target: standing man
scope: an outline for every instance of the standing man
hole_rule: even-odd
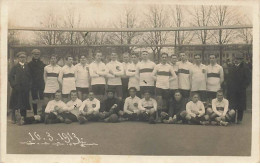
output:
[[[136,76],[139,80],[140,90],[141,91],[141,95],[143,95],[145,91],[149,91],[152,96],[154,96],[154,90],[155,92],[154,85],[154,80],[152,76],[152,74],[153,70],[156,65],[156,64],[148,59],[148,53],[147,51],[143,51],[141,55],[142,57],[142,61],[137,64],[136,75]]]
[[[30,68],[32,79],[32,85],[31,92],[32,100],[32,104],[34,115],[37,115],[37,103],[39,99],[42,100],[43,100],[43,93],[45,85],[44,84],[44,80],[43,76],[45,64],[40,60],[41,53],[40,50],[36,49],[33,49],[31,53],[32,55],[32,61],[28,63],[28,67]]]
[[[114,91],[118,98],[118,99],[122,100],[123,95],[122,90],[122,83],[121,78],[124,74],[124,69],[123,64],[117,61],[117,53],[113,51],[111,54],[111,60],[106,66],[108,70],[107,76],[108,78],[107,82],[108,88]]]
[[[127,69],[127,67],[130,63],[130,59],[129,55],[130,56],[128,52],[125,52],[123,55],[123,63],[122,63],[124,70],[124,74],[121,78],[122,82],[122,88],[123,96],[123,100],[125,100],[128,95],[128,88],[129,78],[126,73]]]
[[[209,102],[216,97],[216,92],[221,89],[221,85],[224,80],[224,74],[222,66],[218,65],[216,61],[216,56],[212,54],[212,55],[209,56],[210,60],[210,64],[208,65],[206,69],[207,69],[207,97],[209,101]]]
[[[132,62],[131,63],[127,65],[126,71],[126,75],[129,77],[128,88],[129,90],[131,87],[135,87],[137,92],[136,93],[137,96],[140,97],[141,97],[140,90],[139,79],[137,78],[135,73],[136,73],[137,66],[139,58],[138,57],[136,54],[132,54],[131,57]]]
[[[69,99],[69,95],[71,91],[72,90],[76,90],[75,79],[75,68],[73,64],[73,57],[70,55],[68,55],[66,59],[67,61],[66,65],[63,66],[59,74],[59,82],[61,83],[62,87],[62,96],[64,100],[65,104]]]
[[[98,100],[102,102],[105,94],[105,88],[106,82],[105,77],[107,74],[107,69],[105,64],[101,61],[102,57],[102,52],[98,50],[95,55],[95,61],[92,62],[89,66],[89,71],[91,79],[91,84],[93,93],[95,94]]]
[[[54,98],[54,95],[56,91],[60,89],[60,87],[58,79],[59,74],[61,70],[61,68],[58,64],[57,66],[57,56],[56,54],[52,54],[50,57],[50,64],[44,67],[44,80],[45,84],[44,95],[44,103],[42,106],[42,111],[44,111],[46,106],[48,102]]]
[[[83,56],[80,56],[80,64],[79,62],[76,66],[75,64],[75,72],[76,84],[76,88],[78,95],[79,99],[83,101],[84,100],[87,98],[87,95],[89,91],[89,81],[90,83],[89,74],[89,65],[87,64],[87,60],[85,55],[81,55]]]
[[[228,73],[227,80],[227,99],[229,100],[230,104],[230,109],[238,110],[237,111],[237,117],[238,123],[241,123],[243,118],[243,111],[246,110],[246,89],[249,85],[251,81],[251,74],[250,70],[243,60],[244,59],[242,55],[238,54],[235,58],[234,64],[230,66]]]
[[[192,65],[187,59],[187,57],[185,53],[183,51],[181,54],[180,52],[181,61],[177,63],[178,65],[178,73],[179,89],[181,92],[183,97],[185,98],[189,98],[190,96],[191,81],[190,78],[190,70],[192,66]]]
[[[11,70],[8,76],[9,81],[12,88],[12,92],[11,95],[9,108],[12,109],[12,122],[16,124],[15,111],[20,109],[20,113],[16,112],[25,118],[26,116],[26,110],[27,110],[31,109],[29,101],[29,93],[31,86],[31,73],[29,68],[27,64],[26,65],[26,60],[27,56],[25,52],[18,52],[16,56],[17,56],[18,60],[18,64],[15,65]]]
[[[152,74],[153,77],[156,82],[156,95],[158,106],[158,113],[160,114],[161,111],[168,111],[169,107],[168,105],[169,95],[169,90],[170,76],[172,76],[172,80],[173,79],[177,77],[171,65],[167,64],[168,53],[162,53],[161,56],[161,63],[155,66],[155,67]]]
[[[177,63],[176,63],[178,59],[177,60],[177,55],[173,54],[172,56],[171,54],[171,65],[177,77],[173,78],[174,77],[170,76],[170,84],[169,82],[170,89],[169,96],[170,94],[170,99],[173,99],[174,95],[176,90],[178,90],[178,67]]]
[[[191,88],[191,92],[194,93],[198,93],[201,99],[201,101],[205,102],[206,100],[206,80],[207,76],[206,71],[206,67],[205,65],[201,63],[201,55],[195,55],[194,57],[195,63],[192,67],[190,72]]]

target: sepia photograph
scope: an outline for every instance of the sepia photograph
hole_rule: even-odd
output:
[[[5,44],[5,48],[1,50],[1,148],[2,162],[58,162],[67,161],[84,162],[189,162],[189,157],[195,157],[191,162],[226,162],[230,161],[259,162],[259,16],[259,1],[253,0],[246,3],[241,1],[156,1],[82,0],[75,1],[55,0],[15,0],[1,2],[1,32],[5,31],[6,39],[1,38],[1,45]]]

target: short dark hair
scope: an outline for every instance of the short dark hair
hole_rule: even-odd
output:
[[[101,53],[102,54],[101,50],[96,50],[95,52],[95,56],[97,53]]]
[[[180,93],[182,95],[181,91],[179,90],[175,90],[174,95],[177,93]]]
[[[50,58],[55,57],[57,60],[57,54],[52,54],[51,53]]]
[[[194,97],[196,94],[199,98],[200,97],[199,94],[200,93],[195,92],[191,94],[191,97]]]
[[[176,58],[179,57],[175,54],[171,54],[171,57],[175,56]]]
[[[201,55],[200,54],[196,54],[195,53],[194,58],[197,56],[199,56],[201,59]]]
[[[150,94],[152,93],[148,90],[145,90],[143,94],[147,93]]]
[[[134,87],[130,87],[128,90],[128,91],[133,90],[136,92],[138,90]]]
[[[90,90],[89,93],[89,94],[92,93],[94,94],[94,91]]]
[[[79,55],[78,58],[85,57],[86,58],[88,56],[84,55]]]
[[[60,93],[62,93],[61,90],[57,90],[55,93],[55,94]]]
[[[168,58],[168,53],[164,52],[161,54],[161,56],[166,55]]]
[[[221,89],[216,92],[218,93],[222,93],[223,94],[224,93],[222,89]]]
[[[66,59],[67,61],[69,57],[70,59],[70,56],[73,60],[73,56],[70,54],[69,53],[66,57]]]
[[[70,93],[70,97],[72,93],[76,93],[77,95],[77,91],[75,90],[71,90]]]
[[[210,54],[209,57],[212,56],[214,56],[216,59],[216,55],[214,54]]]

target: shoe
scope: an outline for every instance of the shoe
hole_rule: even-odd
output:
[[[156,122],[154,118],[152,117],[149,118],[149,123],[152,124],[156,124]]]
[[[169,120],[164,119],[163,122],[163,123],[168,124],[169,124]]]
[[[217,125],[219,123],[215,121],[211,121],[210,124],[213,125]]]
[[[129,120],[127,119],[129,118],[125,118],[121,117],[117,120],[121,122]]]
[[[57,118],[59,119],[60,123],[63,123],[65,121],[63,117],[59,116]]]
[[[71,120],[66,118],[64,121],[66,124],[69,124],[73,122]]]
[[[227,126],[228,124],[228,122],[220,121],[220,125],[223,126]]]
[[[209,121],[200,121],[200,124],[203,125],[208,125],[209,123]]]
[[[24,117],[22,115],[19,120],[18,118],[17,121],[17,125],[20,125],[18,126],[24,125],[25,121],[24,123]]]
[[[242,124],[242,122],[243,121],[239,120],[238,119],[237,124]]]
[[[79,124],[83,124],[88,121],[87,120],[85,117],[81,116],[78,117]]]

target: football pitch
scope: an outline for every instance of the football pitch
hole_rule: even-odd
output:
[[[42,124],[36,124],[20,126],[8,122],[7,129],[7,154],[88,154],[111,155],[155,155],[178,156],[250,156],[251,152],[251,140],[252,116],[251,112],[245,112],[242,124],[232,124],[226,127],[220,126],[183,125],[177,124],[150,124],[142,122],[128,122],[114,123],[92,122],[81,125],[77,123],[67,124],[52,124],[48,125]]]

